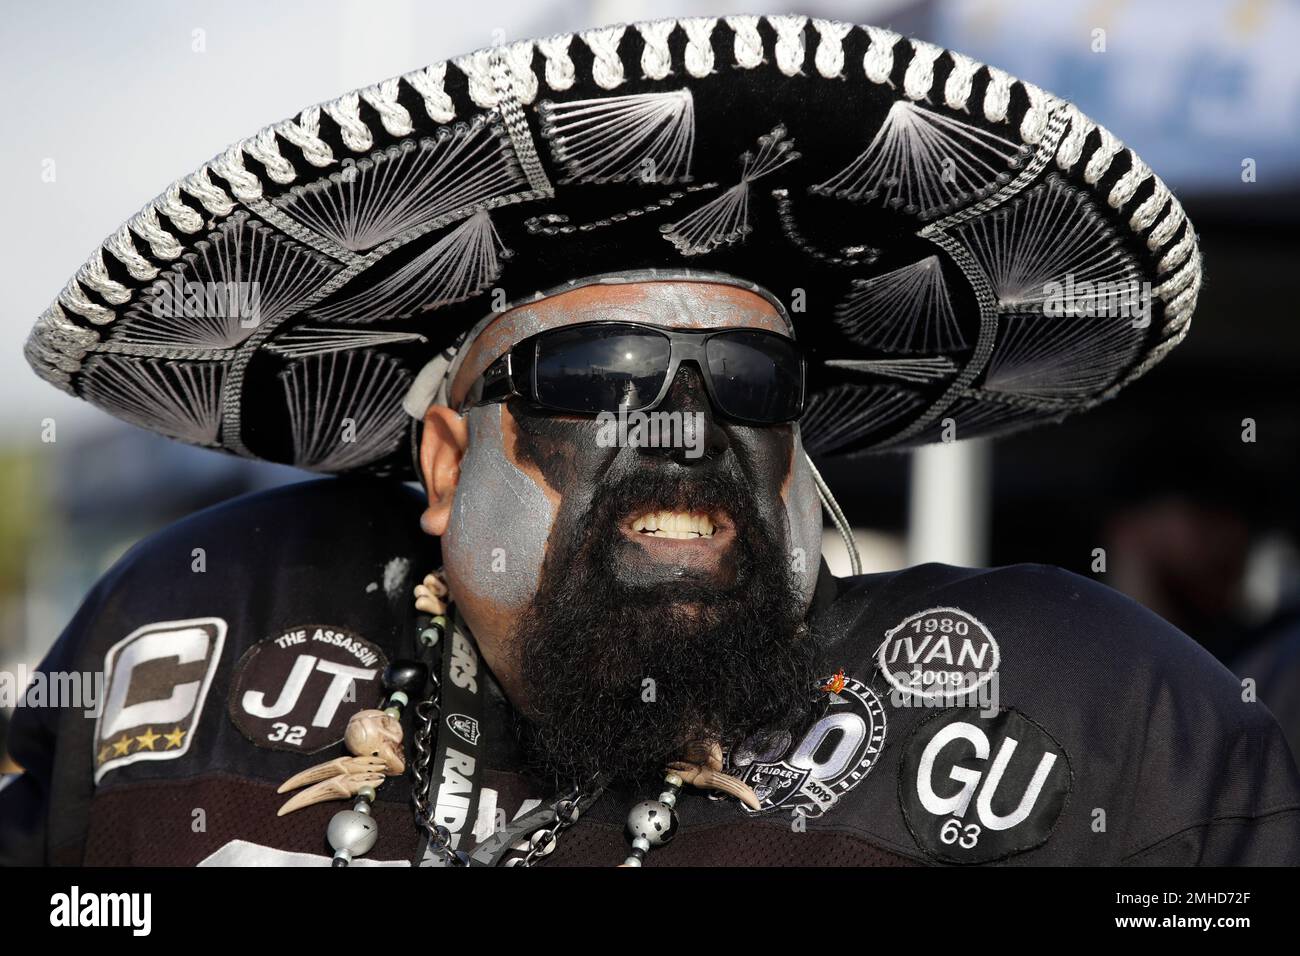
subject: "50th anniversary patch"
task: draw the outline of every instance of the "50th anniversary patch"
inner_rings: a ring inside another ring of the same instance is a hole
[[[741,746],[726,756],[727,769],[750,786],[761,803],[761,812],[782,808],[817,818],[831,809],[839,798],[855,787],[874,766],[884,744],[886,728],[885,710],[879,697],[862,682],[847,676],[841,689],[829,696],[829,709],[798,738],[784,731],[762,746]],[[742,806],[746,813],[757,812]]]
[[[1066,750],[1044,728],[1015,709],[1005,709],[988,718],[978,709],[959,708],[944,711],[917,726],[907,742],[900,762],[899,797],[905,821],[919,847],[937,860],[954,863],[986,863],[1038,847],[1048,839],[1059,820],[1072,787],[1073,773]]]
[[[294,626],[253,646],[240,658],[232,683],[228,707],[231,720],[251,742],[263,748],[310,753],[341,741],[348,719],[357,711],[375,705],[379,694],[380,678],[388,662],[381,648],[350,631],[336,626],[311,624]]]

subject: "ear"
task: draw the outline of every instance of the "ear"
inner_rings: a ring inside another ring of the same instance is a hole
[[[467,421],[447,406],[433,405],[425,412],[420,448],[420,470],[428,498],[428,506],[421,516],[421,526],[426,533],[438,536],[444,534],[448,526],[452,501],[460,478],[460,464],[469,443]]]

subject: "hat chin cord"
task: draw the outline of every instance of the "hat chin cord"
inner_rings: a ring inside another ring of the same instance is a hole
[[[861,575],[861,563],[850,525],[827,484],[822,477],[809,456],[805,452],[805,459],[815,483],[822,506],[839,534],[844,544],[849,558],[852,575]]]

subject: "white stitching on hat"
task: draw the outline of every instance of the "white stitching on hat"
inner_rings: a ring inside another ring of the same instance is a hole
[[[1036,145],[1041,139],[1052,110],[1058,102],[1057,98],[1033,84],[1020,81],[1029,99],[1029,106],[1021,122],[1020,135],[1027,144]]]
[[[991,122],[1001,122],[1006,119],[1010,101],[1010,91],[1013,80],[1011,76],[1004,71],[988,65],[987,70],[989,78],[984,95],[983,111],[986,119]]]
[[[538,78],[533,69],[534,44],[530,41],[519,41],[506,46],[502,52],[511,75],[511,90],[514,96],[520,103],[531,104],[537,96],[539,83]]]
[[[1089,159],[1084,170],[1084,181],[1093,186],[1108,170],[1115,156],[1124,148],[1122,142],[1110,132],[1102,127],[1098,127],[1101,140],[1100,144]]]
[[[1170,197],[1170,192],[1163,182],[1156,178],[1154,191],[1134,212],[1129,221],[1130,228],[1135,232],[1141,232],[1151,225]]]
[[[775,50],[776,61],[779,69],[787,77],[801,74],[806,51],[804,35],[804,28],[808,20],[807,16],[789,15],[766,17],[777,34]]]
[[[672,73],[672,61],[667,39],[676,25],[676,20],[657,20],[637,24],[636,28],[644,42],[640,60],[641,69],[645,78],[660,81]]]
[[[325,308],[311,311],[312,316],[335,321],[372,321],[408,315],[425,308],[440,306],[470,298],[489,286],[499,276],[502,269],[501,260],[509,255],[498,235],[486,209],[478,209],[462,223],[389,277]]]
[[[623,64],[618,52],[618,46],[626,27],[620,25],[611,27],[582,32],[578,35],[589,48],[594,58],[592,69],[593,80],[603,89],[613,89],[625,82]]]
[[[375,351],[325,353],[293,362],[281,373],[292,438],[294,464],[308,469],[330,471],[355,468],[373,462],[395,450],[408,424],[401,403],[412,376],[395,358]],[[352,441],[341,440],[345,424],[352,424]]]
[[[170,221],[179,230],[188,234],[198,231],[203,226],[203,218],[189,206],[184,203],[180,194],[180,183],[174,182],[158,197],[154,200],[154,207]]]
[[[405,74],[403,78],[423,98],[426,114],[436,123],[447,123],[455,118],[454,104],[444,88],[447,63],[441,62],[429,66],[422,70],[418,70]]]
[[[214,215],[226,215],[233,209],[234,203],[224,190],[214,184],[209,177],[209,164],[205,164],[193,173],[179,181],[181,188],[199,200],[206,210]]]
[[[1158,265],[1158,273],[1163,274],[1179,266],[1187,257],[1189,253],[1195,246],[1195,234],[1191,228],[1186,228],[1182,238],[1165,253]]]
[[[903,85],[904,93],[910,100],[927,100],[934,77],[934,66],[939,56],[944,53],[943,48],[921,41],[911,40],[914,55],[906,70]]]
[[[750,183],[799,158],[800,154],[793,149],[793,141],[785,139],[786,129],[778,124],[769,134],[759,137],[757,151],[747,152],[741,157],[742,175],[738,183],[696,210],[673,223],[661,226],[661,234],[685,256],[703,254],[722,244],[736,242],[749,233],[748,210]]]
[[[341,136],[346,146],[354,152],[363,152],[373,147],[373,137],[370,130],[361,119],[359,111],[360,93],[355,91],[343,95],[331,102],[323,104],[322,108],[340,127]]]
[[[675,90],[559,102],[544,101],[537,107],[543,132],[551,146],[555,160],[563,165],[571,180],[586,182],[628,181],[653,171],[655,182],[670,183],[689,178],[695,131],[693,96],[689,88]]]
[[[210,362],[189,363],[170,360],[129,358],[115,355],[92,356],[83,370],[81,387],[84,394],[122,419],[190,443],[210,446],[216,444],[221,422],[221,393],[227,370],[223,364]]]
[[[147,242],[153,255],[158,258],[172,260],[180,256],[182,248],[178,240],[160,225],[156,208],[152,204],[145,207],[130,220],[129,224],[132,231]]]
[[[869,47],[863,58],[864,73],[868,80],[876,84],[888,84],[892,87],[890,76],[893,69],[895,46],[901,38],[899,34],[877,27],[865,26],[869,39]]]
[[[317,168],[329,165],[335,161],[332,150],[319,136],[319,128],[320,106],[312,106],[302,111],[297,121],[287,120],[274,125],[275,132],[300,150],[307,161]]]
[[[711,41],[712,34],[717,22],[717,18],[707,17],[686,18],[678,21],[688,38],[685,54],[685,65],[687,72],[691,77],[700,78],[708,75],[714,71],[715,58]]]
[[[397,137],[409,135],[413,132],[413,128],[410,114],[398,101],[400,87],[398,78],[391,78],[361,90],[360,96],[380,114],[380,118],[385,130],[391,135]]]
[[[842,76],[845,62],[843,40],[854,29],[852,24],[817,18],[813,18],[812,23],[818,34],[818,43],[814,58],[815,66],[822,77],[830,79]]]
[[[133,236],[128,225],[124,224],[119,230],[105,241],[104,248],[124,265],[132,277],[141,280],[151,280],[158,274],[158,270],[136,250]]]
[[[273,127],[266,127],[245,141],[244,147],[248,154],[264,166],[269,177],[275,182],[282,185],[293,182],[296,176],[293,166],[281,155]]]
[[[1087,136],[1096,126],[1073,105],[1066,105],[1065,110],[1070,122],[1069,130],[1062,140],[1056,155],[1057,167],[1064,171],[1071,169],[1079,161]]]
[[[760,17],[751,15],[726,16],[725,21],[735,33],[733,45],[734,57],[738,66],[745,69],[755,68],[764,62],[763,42],[757,28]]]
[[[961,332],[937,255],[931,256],[871,278],[853,280],[848,295],[834,307],[833,319],[837,327],[856,344],[880,349],[887,352],[952,351],[965,348],[966,344]]]
[[[236,199],[247,202],[260,198],[263,192],[261,182],[243,166],[242,143],[235,143],[223,153],[209,161],[209,168],[228,182]]]
[[[537,45],[545,59],[545,75],[548,86],[553,90],[561,91],[569,89],[575,81],[575,68],[568,51],[573,36],[568,34],[538,40]]]
[[[1144,162],[1130,150],[1131,164],[1129,169],[1120,177],[1112,188],[1107,199],[1108,204],[1114,209],[1118,210],[1130,200],[1140,186],[1153,175]]]
[[[949,51],[949,56],[954,65],[946,80],[944,90],[944,102],[949,108],[965,111],[972,91],[973,77],[980,68],[981,64],[965,55]]]
[[[867,147],[852,162],[826,180],[810,187],[811,192],[852,199],[882,197],[884,201],[927,217],[946,210],[950,203],[985,193],[997,184],[997,177],[1019,157],[1020,145],[981,127],[906,100],[896,100]],[[947,180],[938,175],[946,168],[954,174]]]
[[[1154,228],[1147,239],[1147,246],[1149,250],[1154,251],[1173,237],[1186,218],[1186,214],[1179,202],[1171,196],[1170,206],[1166,214]]]
[[[108,313],[109,319],[113,317],[111,310],[102,310],[100,306],[95,306],[85,297],[77,283],[83,284],[97,293],[110,303],[120,305],[130,301],[132,293],[127,287],[110,278],[104,263],[102,250],[97,250],[87,261],[79,271],[74,281],[68,284],[68,290],[75,290],[75,294],[85,303]],[[79,302],[75,305],[71,306],[72,310],[84,314]],[[108,321],[108,319],[96,320],[92,321]]]

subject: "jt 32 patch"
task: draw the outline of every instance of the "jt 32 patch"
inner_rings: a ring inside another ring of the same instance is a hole
[[[96,784],[110,770],[140,761],[171,760],[187,754],[224,642],[227,626],[223,619],[212,617],[146,624],[111,647],[105,657],[106,703],[96,722],[94,776]]]
[[[856,786],[874,766],[885,740],[885,711],[879,698],[869,687],[851,677],[842,677],[843,685],[829,696],[828,710],[797,739],[785,731],[764,744],[741,746],[727,756],[727,769],[750,786],[761,803],[761,812],[780,808],[800,812],[809,817],[818,817],[830,810],[839,798]],[[828,680],[819,681],[817,686],[823,690]],[[843,675],[836,675],[835,685]]]
[[[938,860],[953,863],[987,863],[1038,847],[1048,839],[1059,820],[1072,787],[1073,775],[1067,752],[1044,728],[1014,709],[1003,709],[990,719],[976,709],[952,709],[922,722],[912,733],[901,757],[899,787],[901,808],[908,827],[921,849]]]
[[[294,626],[251,647],[239,661],[232,682],[228,708],[232,721],[251,742],[263,748],[306,753],[316,752],[341,740],[349,718],[357,711],[377,704],[381,676],[388,662],[380,647],[341,627],[313,624]]]

